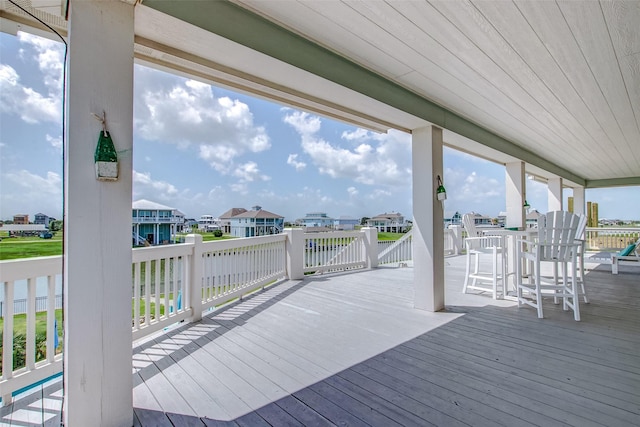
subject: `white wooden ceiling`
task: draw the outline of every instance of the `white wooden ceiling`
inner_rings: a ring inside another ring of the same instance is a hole
[[[451,110],[472,121],[589,180],[640,176],[640,1],[339,1],[335,0],[313,1],[292,0],[287,1],[235,0],[241,5]]]
[[[640,0],[614,1],[448,1],[232,0],[237,4],[455,113],[588,182],[608,179],[637,184],[640,180]],[[407,130],[424,125],[425,121],[303,70],[143,5],[136,5],[136,51],[138,58],[176,71],[325,114],[375,129],[394,127]],[[503,163],[513,158],[449,132],[446,143]],[[65,13],[66,0],[20,0],[48,13]],[[183,7],[196,8],[208,2],[189,2]],[[527,168],[545,177],[539,166]]]

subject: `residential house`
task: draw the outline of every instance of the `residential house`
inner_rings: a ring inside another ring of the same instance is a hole
[[[476,226],[479,227],[491,227],[496,226],[493,221],[492,217],[484,215],[474,212],[470,212],[474,217],[474,221]]]
[[[377,215],[367,220],[367,227],[374,227],[380,232],[390,232],[399,233],[407,231],[407,223],[404,217],[399,213],[393,212],[391,213],[385,213]]]
[[[458,212],[456,211],[454,215],[450,218],[445,218],[444,221],[445,228],[446,228],[451,225],[461,225],[462,223],[462,215]]]
[[[13,224],[20,225],[24,225],[29,224],[29,215],[27,214],[17,214],[13,216]]]
[[[47,216],[46,214],[41,213],[37,213],[34,220],[34,224],[41,224],[45,226],[45,228],[49,228],[49,226],[51,222],[56,220],[55,218]]]
[[[243,208],[232,208],[219,216],[220,224],[224,233],[229,234],[231,233],[231,218],[240,214],[247,212],[247,210]]]
[[[260,206],[254,206],[250,211],[246,211],[230,218],[231,235],[238,237],[250,237],[282,233],[284,226],[284,217],[262,209]]]
[[[141,199],[132,203],[132,222],[134,245],[144,244],[145,241],[153,245],[164,244],[175,241],[176,233],[182,231],[184,224],[184,214],[177,209],[147,200]]]
[[[325,213],[321,212],[314,212],[310,213],[307,213],[303,219],[302,217],[302,223],[305,228],[309,231],[324,231],[333,228],[334,223],[334,219],[330,217]]]
[[[537,228],[538,220],[538,219],[542,214],[537,210],[533,209],[526,214],[526,228]]]
[[[211,215],[202,215],[198,221],[198,229],[207,232],[211,232],[217,230],[222,230],[222,220]]]
[[[356,226],[360,224],[360,219],[344,216],[342,216],[334,220],[334,229],[338,230],[349,231],[354,230]]]

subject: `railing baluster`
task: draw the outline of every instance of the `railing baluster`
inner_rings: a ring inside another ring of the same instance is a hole
[[[168,257],[164,259],[164,265],[165,269],[164,274],[164,288],[163,286],[164,294],[164,314],[163,318],[166,319],[169,317],[170,311],[170,279],[171,263],[171,259],[172,258]]]
[[[4,300],[6,303],[4,309],[3,336],[2,363],[2,379],[7,380],[13,377],[13,365],[14,311],[13,303],[14,297],[14,281],[4,282]],[[9,405],[12,401],[12,396],[10,392],[7,394],[2,395],[2,405],[5,406]]]
[[[154,310],[154,314],[155,322],[159,322],[161,317],[160,314],[161,313],[160,306],[161,278],[161,274],[162,258],[156,260],[156,265],[154,279],[154,303],[155,305]]]
[[[137,261],[134,266],[134,289],[133,312],[133,328],[136,330],[140,328],[140,299],[141,263]]]
[[[26,356],[25,365],[28,370],[32,370],[35,368],[36,336],[36,305],[35,301],[36,297],[36,283],[35,278],[28,278],[27,283],[27,303],[26,326]]]
[[[145,261],[145,277],[144,304],[145,310],[144,317],[145,321],[144,322],[144,326],[148,326],[150,323],[150,310],[151,288],[151,280],[152,276],[151,261]]]
[[[56,307],[55,282],[55,276],[49,275],[47,278],[47,306],[46,310],[47,314],[46,326],[47,324],[46,335],[46,357],[48,362],[50,363],[54,362],[56,349],[55,346],[55,339],[58,333],[56,326],[56,319],[55,315]]]

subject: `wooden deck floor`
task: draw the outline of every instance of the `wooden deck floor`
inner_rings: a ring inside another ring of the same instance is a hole
[[[184,326],[145,343],[134,349],[134,388],[135,426],[244,426],[323,425],[424,426],[433,425],[512,426],[525,425],[628,426],[640,424],[640,280],[637,271],[621,269],[619,276],[611,275],[609,266],[598,267],[587,275],[591,303],[582,305],[582,322],[573,321],[573,316],[550,302],[545,305],[545,319],[537,319],[534,311],[507,301],[494,301],[486,295],[461,295],[464,257],[446,258],[447,310],[436,314],[413,310],[413,268],[384,268],[358,273],[308,278],[300,282],[286,282],[205,317],[202,322]],[[19,422],[11,425],[33,425]]]

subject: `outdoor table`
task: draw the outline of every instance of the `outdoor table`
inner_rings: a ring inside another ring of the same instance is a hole
[[[483,234],[488,235],[505,236],[507,248],[506,253],[507,264],[506,269],[506,276],[504,280],[504,299],[517,300],[516,291],[517,293],[517,279],[516,275],[517,269],[517,249],[518,239],[525,239],[529,240],[538,234],[538,230],[534,228],[525,229],[523,230],[504,228],[492,228],[483,230]],[[527,270],[527,265],[523,263],[521,271],[526,274]]]

